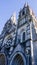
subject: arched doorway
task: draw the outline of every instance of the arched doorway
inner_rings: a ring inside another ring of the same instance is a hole
[[[6,65],[5,62],[6,62],[5,59],[5,55],[4,54],[0,54],[0,65]]]
[[[11,65],[24,65],[24,62],[20,54],[17,54],[13,60],[13,61]]]
[[[21,52],[18,51],[16,52],[11,56],[10,61],[10,65],[26,65],[26,55]]]

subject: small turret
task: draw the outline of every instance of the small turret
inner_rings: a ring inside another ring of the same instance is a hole
[[[15,25],[16,23],[16,13],[13,13],[12,17],[11,15],[11,20]]]

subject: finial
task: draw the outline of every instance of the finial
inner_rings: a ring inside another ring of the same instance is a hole
[[[15,11],[11,17],[12,22],[16,24],[16,14]]]
[[[28,6],[28,2],[25,2],[25,5],[23,6],[27,7]]]

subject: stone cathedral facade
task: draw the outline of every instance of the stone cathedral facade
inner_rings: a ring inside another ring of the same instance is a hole
[[[37,65],[37,20],[32,10],[29,6],[28,4],[25,4],[23,8],[20,10],[17,22],[17,25],[16,22],[15,17],[13,16],[7,21],[4,27],[0,36],[0,65]]]

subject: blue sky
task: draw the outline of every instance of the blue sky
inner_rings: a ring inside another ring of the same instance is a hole
[[[18,19],[18,14],[21,8],[24,6],[25,2],[28,2],[29,5],[33,10],[36,16],[37,16],[37,0],[0,0],[0,35],[1,33],[1,32],[7,20],[11,17],[14,12],[16,12],[16,16]]]

